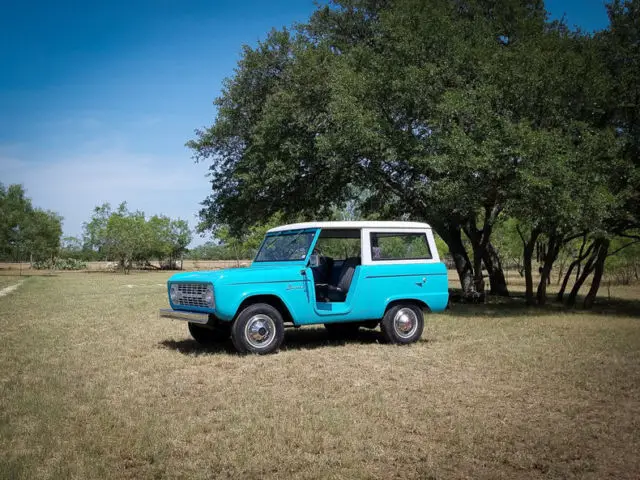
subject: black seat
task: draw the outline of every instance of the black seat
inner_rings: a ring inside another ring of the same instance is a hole
[[[319,301],[344,302],[352,281],[356,268],[360,263],[360,258],[356,257],[350,257],[343,262],[336,285],[326,284],[316,285],[316,296]]]
[[[334,261],[332,258],[324,256],[319,256],[319,261],[318,266],[312,267],[312,271],[314,279],[314,284],[329,284]]]

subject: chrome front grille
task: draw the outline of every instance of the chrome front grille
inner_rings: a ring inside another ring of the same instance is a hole
[[[177,283],[178,293],[176,301],[174,301],[175,304],[183,306],[209,307],[206,302],[205,297],[207,290],[207,284],[195,283]]]

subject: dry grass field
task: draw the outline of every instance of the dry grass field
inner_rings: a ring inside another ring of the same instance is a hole
[[[526,309],[518,302],[457,306],[445,313],[429,315],[422,341],[406,348],[380,344],[377,332],[363,331],[356,341],[330,341],[322,327],[287,331],[284,350],[270,357],[238,356],[228,346],[205,350],[189,338],[185,324],[157,319],[156,309],[166,306],[164,284],[169,273],[129,274],[66,274],[30,277],[15,291],[0,299],[0,478],[58,478],[346,478],[546,478],[640,478],[640,287],[611,287],[612,300],[591,312],[562,310],[553,305],[544,309]]]

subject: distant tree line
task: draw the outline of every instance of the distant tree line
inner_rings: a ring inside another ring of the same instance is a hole
[[[142,211],[129,211],[125,201],[114,210],[106,203],[95,208],[88,222],[83,224],[83,237],[62,237],[62,217],[56,213],[33,207],[31,200],[25,194],[24,188],[20,185],[5,186],[0,183],[0,261],[29,261],[37,268],[76,269],[85,267],[83,261],[104,260],[116,262],[126,273],[134,266],[149,267],[151,260],[159,260],[161,267],[176,268],[192,239],[192,234],[186,221],[161,215],[155,215],[147,218]]]
[[[509,295],[503,267],[506,258],[517,261],[526,280],[526,302],[545,304],[552,271],[563,270],[560,299],[573,306],[582,287],[590,282],[584,305],[591,306],[611,257],[635,251],[640,237],[640,32],[640,0],[614,0],[607,3],[609,27],[593,34],[571,29],[562,21],[552,21],[541,0],[339,0],[318,7],[309,20],[293,29],[274,30],[254,48],[245,46],[236,70],[216,100],[217,116],[211,127],[200,130],[189,144],[197,160],[210,162],[212,190],[200,213],[200,231],[227,229],[234,238],[245,238],[248,230],[277,215],[283,220],[330,218],[332,211],[351,202],[363,218],[424,220],[431,224],[446,244],[466,296],[483,294],[486,272],[492,294]]]

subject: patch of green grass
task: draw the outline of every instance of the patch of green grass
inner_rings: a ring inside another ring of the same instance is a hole
[[[526,309],[519,303],[456,306],[446,313],[428,316],[423,340],[407,348],[379,344],[379,333],[363,330],[357,341],[331,341],[322,327],[288,330],[281,353],[264,357],[235,355],[229,346],[205,349],[190,339],[185,324],[158,319],[156,309],[166,307],[166,272],[127,275],[93,274],[62,274],[57,277],[34,277],[0,301],[0,446],[0,478],[289,478],[639,478],[640,469],[640,318],[633,308],[618,311],[614,299],[605,310]],[[638,287],[620,288],[620,295],[633,299]]]

